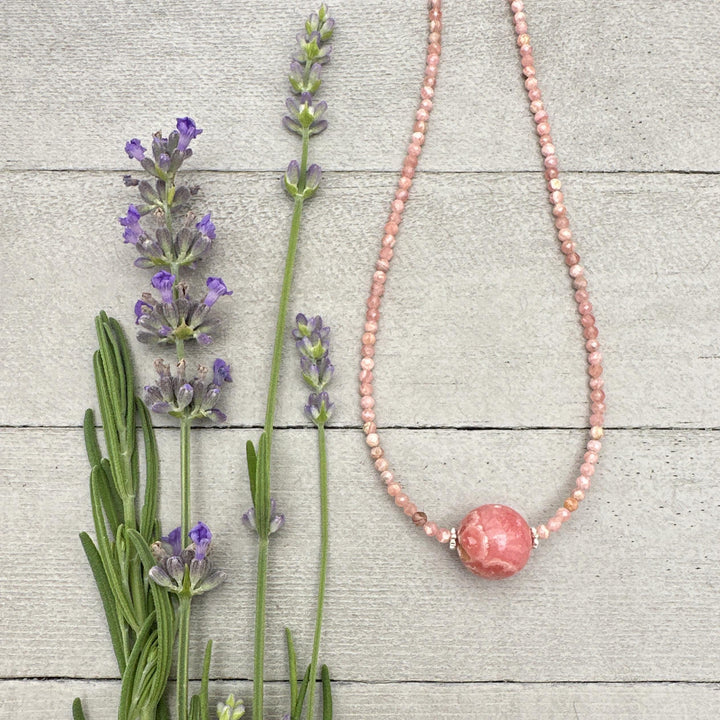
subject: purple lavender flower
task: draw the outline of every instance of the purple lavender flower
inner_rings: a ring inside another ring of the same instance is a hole
[[[274,498],[270,498],[271,509],[270,514],[270,521],[269,530],[270,534],[274,533],[281,529],[285,523],[285,515],[276,511],[276,502]],[[255,508],[251,506],[242,516],[242,521],[244,525],[250,529],[257,531],[255,516]]]
[[[226,362],[219,358],[216,358],[213,367],[214,378],[213,383],[219,387],[225,382],[233,382],[230,372],[230,366]]]
[[[197,127],[194,121],[188,117],[177,118],[177,130],[179,133],[179,139],[177,147],[177,151],[185,151],[191,140],[193,139],[203,132],[203,130]]]
[[[208,291],[203,302],[207,307],[211,307],[220,297],[233,294],[233,292],[228,290],[221,278],[217,277],[209,277],[206,282]]]
[[[125,243],[136,244],[145,234],[145,232],[139,223],[141,217],[141,213],[135,205],[129,205],[127,216],[119,218],[120,225],[126,228],[123,234]]]
[[[327,392],[323,392],[310,394],[308,401],[305,407],[305,414],[317,425],[324,425],[331,417],[334,409],[334,405],[330,400]]]
[[[173,303],[173,290],[175,282],[175,275],[169,273],[165,271],[161,271],[152,276],[151,283],[154,288],[160,291],[163,302],[168,303]]]
[[[164,537],[152,545],[151,549],[157,564],[150,569],[149,578],[158,585],[178,594],[200,595],[215,588],[226,579],[226,573],[214,569],[211,561],[208,556],[213,535],[206,524],[199,522],[189,533],[192,543],[183,549],[181,543],[180,528],[176,528],[168,537]]]
[[[141,145],[141,141],[137,138],[133,138],[125,144],[125,150],[129,158],[135,159],[141,161],[145,159],[145,154],[146,149]]]
[[[204,522],[199,522],[189,531],[189,538],[193,541],[195,553],[195,559],[200,560],[204,559],[208,552],[212,538],[212,534],[208,526]]]
[[[195,227],[204,235],[211,240],[214,240],[216,236],[216,229],[214,225],[211,220],[211,213],[207,213]]]
[[[314,361],[306,356],[301,356],[300,361],[303,378],[310,387],[318,392],[324,389],[331,380],[334,373],[334,367],[326,354],[318,361]]]
[[[308,167],[306,176],[304,196],[309,197],[313,195],[317,189],[320,183],[322,175],[322,170],[318,164],[313,164]]]
[[[185,359],[178,362],[175,376],[171,373],[170,366],[161,359],[155,361],[155,367],[159,377],[156,385],[145,386],[145,400],[152,411],[181,418],[194,419],[208,419],[218,423],[226,421],[226,415],[215,406],[220,394],[220,386],[214,382],[207,383],[209,371],[207,367],[200,365],[194,378],[187,380],[185,375],[186,367]]]

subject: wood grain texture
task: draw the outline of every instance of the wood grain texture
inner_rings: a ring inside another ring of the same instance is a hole
[[[398,426],[579,427],[587,421],[587,399],[583,344],[569,280],[555,240],[541,178],[535,174],[421,174],[414,186],[388,283],[377,353],[378,416],[382,424]],[[720,427],[720,358],[718,332],[720,270],[710,238],[716,233],[719,180],[715,175],[574,174],[567,178],[566,189],[582,260],[586,266],[607,363],[609,426]],[[150,272],[132,268],[136,252],[122,242],[118,219],[134,196],[115,173],[13,173],[0,176],[0,191],[11,198],[3,223],[4,238],[13,249],[5,260],[5,294],[15,322],[5,335],[6,351],[0,385],[6,399],[0,408],[2,425],[79,425],[85,408],[94,403],[90,362],[96,343],[91,319],[101,307],[120,319],[131,335],[134,302],[149,285]],[[289,218],[289,203],[278,190],[277,174],[188,173],[188,180],[203,185],[197,208],[214,210],[219,236],[203,272],[221,275],[236,293],[216,306],[226,325],[211,350],[241,369],[236,385],[224,400],[232,425],[261,424],[265,393],[250,390],[266,383]],[[387,174],[333,173],[309,208],[302,237],[290,312],[321,313],[333,327],[333,357],[336,368],[337,423],[358,423],[357,374],[364,305],[394,178]],[[302,390],[291,340],[288,334],[277,418],[280,424],[302,423]],[[57,393],[50,402],[46,384],[32,384],[19,393],[13,388],[26,371],[29,348],[34,366],[44,368]],[[139,386],[151,381],[157,349],[133,343]],[[339,209],[330,224],[325,216],[332,207]],[[208,354],[191,347],[191,360]],[[72,377],[72,389],[56,382]],[[74,208],[87,208],[79,218]]]
[[[558,682],[717,681],[720,635],[717,623],[720,549],[715,541],[720,509],[714,493],[718,448],[714,432],[615,431],[608,436],[604,459],[590,498],[561,534],[543,545],[524,572],[507,582],[481,583],[449,555],[448,551],[412,527],[384,493],[364,458],[360,431],[335,430],[329,436],[332,514],[330,575],[323,655],[338,679],[367,682],[478,681]],[[12,650],[0,657],[0,677],[64,676],[106,678],[117,675],[100,606],[76,536],[91,524],[81,432],[73,429],[6,430],[0,441],[2,497],[13,498],[0,509],[1,526],[15,528],[17,546],[34,548],[22,560],[0,566],[3,618],[0,646]],[[572,467],[582,453],[583,431],[488,431],[396,430],[386,432],[385,444],[412,496],[438,521],[454,523],[475,505],[502,499],[536,522],[555,511],[573,481]],[[216,638],[214,677],[251,677],[253,542],[238,518],[250,501],[240,455],[249,432],[230,429],[197,433],[194,440],[194,518],[211,518],[217,538],[217,560],[232,578],[222,589],[199,600],[191,669],[197,675],[203,637]],[[311,431],[281,430],[274,445],[276,466],[274,494],[289,522],[274,542],[270,585],[268,678],[285,678],[282,623],[298,629],[298,646],[307,653],[318,555],[315,449]],[[178,516],[177,432],[159,432],[163,466],[162,519],[170,527]]]
[[[590,281],[606,361],[610,428],[592,493],[572,522],[539,550],[528,568],[508,583],[480,583],[408,524],[375,479],[357,423],[356,373],[365,293],[418,97],[425,32],[425,2],[335,0],[330,7],[338,22],[335,53],[321,94],[329,103],[330,130],[314,142],[313,157],[326,171],[321,191],[306,210],[291,310],[322,314],[333,327],[335,427],[329,434],[332,518],[330,575],[323,655],[333,672],[338,720],[446,718],[716,719],[720,714],[720,656],[717,481],[720,418],[719,269],[716,257],[720,160],[717,107],[719,5],[705,2],[532,0],[527,9],[538,69],[563,170],[568,207]],[[238,517],[250,503],[241,448],[260,425],[290,206],[278,188],[281,169],[299,152],[296,140],[281,129],[287,60],[308,3],[216,0],[170,5],[154,0],[5,0],[0,7],[0,90],[4,138],[0,180],[3,202],[1,278],[5,301],[0,378],[0,525],[12,539],[0,569],[0,717],[15,718],[41,708],[45,718],[67,718],[74,695],[88,699],[88,720],[114,716],[119,682],[101,609],[76,533],[91,526],[80,422],[85,407],[95,405],[90,368],[94,313],[104,307],[131,331],[131,309],[149,274],[132,268],[133,250],[122,244],[117,220],[134,196],[120,181],[132,166],[122,145],[190,113],[204,129],[185,177],[202,185],[197,211],[213,210],[219,238],[203,271],[221,275],[236,294],[219,308],[226,325],[212,350],[235,367],[235,382],[223,401],[231,427],[199,431],[193,436],[194,512],[217,531],[217,560],[230,574],[228,585],[197,602],[191,673],[197,678],[202,642],[216,638],[213,693],[250,692],[254,548]],[[582,346],[568,281],[552,233],[532,124],[526,108],[506,3],[446,0],[443,52],[433,120],[389,279],[377,357],[378,414],[388,455],[413,496],[428,513],[449,524],[480,502],[501,500],[540,523],[564,500],[582,454],[587,410]],[[289,522],[273,543],[268,641],[269,708],[280,717],[286,702],[283,624],[294,627],[301,656],[309,651],[318,544],[314,438],[302,419],[303,393],[288,340],[278,408],[274,490]],[[159,430],[163,464],[162,517],[168,526],[177,518],[177,431]],[[150,381],[154,350],[134,344],[138,386]]]
[[[420,683],[406,684],[359,684],[339,681],[333,684],[335,715],[346,720],[418,720],[423,717],[438,720],[476,720],[480,717],[496,720],[571,718],[582,720],[654,720],[659,717],[677,720],[714,720],[720,712],[720,687],[716,684],[700,685],[651,683],[605,684],[544,684],[500,683],[474,684]],[[118,702],[119,682],[45,681],[0,681],[0,711],[8,718],[18,716],[32,705],[57,708],[58,716],[78,696],[82,698],[88,718],[97,717]],[[211,683],[211,697],[219,699],[232,692],[245,698],[251,697],[251,683],[222,681]],[[288,702],[282,686],[270,684],[267,689],[268,701],[279,708]]]
[[[293,40],[309,5],[305,2],[207,0],[171,7],[156,0],[75,0],[68,2],[5,0],[1,12],[0,66],[7,69],[0,87],[0,102],[4,109],[4,168],[114,168],[131,166],[122,151],[123,141],[150,129],[166,128],[176,114],[192,114],[206,131],[202,167],[213,169],[279,169],[297,152],[296,142],[279,128],[286,88],[285,72]],[[578,170],[719,170],[720,150],[716,141],[716,79],[720,67],[711,29],[718,10],[699,0],[676,2],[610,0],[596,7],[564,0],[534,0],[527,9],[540,74],[564,168]],[[421,77],[426,29],[425,2],[337,1],[331,7],[338,21],[335,56],[323,93],[330,102],[331,131],[317,142],[316,158],[327,169],[388,169],[398,167],[414,115]],[[448,171],[491,170],[535,170],[534,141],[522,89],[510,15],[504,2],[454,1],[445,3],[444,46],[433,125],[423,162],[424,169]]]

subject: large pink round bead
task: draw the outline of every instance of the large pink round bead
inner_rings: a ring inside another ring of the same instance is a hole
[[[497,504],[487,504],[474,509],[463,520],[458,531],[458,553],[463,563],[474,573],[488,579],[497,579],[509,577],[523,568],[527,562],[533,545],[531,530],[524,518],[510,507]]]

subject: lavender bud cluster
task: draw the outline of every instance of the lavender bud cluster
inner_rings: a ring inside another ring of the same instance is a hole
[[[285,515],[276,511],[276,502],[274,498],[270,498],[270,504],[271,505],[269,531],[271,535],[281,529],[285,523]],[[255,516],[255,510],[254,506],[242,514],[242,521],[245,526],[253,530],[257,531]]]
[[[303,379],[312,390],[305,408],[306,415],[318,426],[323,425],[329,420],[333,413],[334,407],[325,388],[331,380],[334,372],[334,368],[329,357],[329,340],[330,328],[323,325],[322,319],[319,315],[309,318],[302,314],[298,314],[296,318],[296,327],[291,331],[300,355],[300,365]]]
[[[191,543],[183,549],[180,527],[176,528],[167,536],[151,545],[151,549],[157,564],[150,569],[149,576],[158,585],[178,594],[199,595],[216,588],[227,578],[223,571],[215,570],[209,557],[211,547],[212,533],[206,524],[199,522],[188,533]]]
[[[176,346],[178,358],[184,357],[184,342],[194,341],[203,346],[210,345],[219,323],[212,310],[219,298],[234,294],[220,277],[207,277],[203,291],[192,296],[187,282],[180,279],[180,271],[196,270],[198,260],[205,256],[216,237],[216,229],[208,212],[198,221],[189,204],[199,188],[176,185],[176,176],[183,164],[193,154],[189,144],[203,132],[190,117],[177,118],[176,128],[165,139],[159,131],[153,135],[150,157],[138,138],[131,139],[124,147],[128,157],[137,160],[143,169],[154,178],[154,183],[125,176],[126,185],[138,188],[141,203],[130,205],[126,216],[119,218],[125,243],[134,245],[139,255],[135,262],[136,267],[156,270],[150,281],[159,298],[151,292],[144,292],[135,304],[135,320],[138,327],[137,339],[143,343]],[[173,377],[168,364],[159,359],[155,365],[159,377],[155,385],[145,386],[145,400],[153,411],[191,419],[207,418],[221,423],[227,418],[215,405],[223,383],[231,380],[228,365],[218,357],[215,361],[212,381],[208,381],[208,369],[200,365],[196,376],[188,381],[185,376],[185,362],[181,359]]]
[[[324,117],[327,110],[327,103],[323,101],[316,101],[315,96],[322,83],[321,77],[323,65],[330,59],[333,46],[327,43],[332,37],[335,21],[328,16],[327,7],[323,4],[317,13],[313,13],[306,22],[304,30],[297,35],[298,48],[292,58],[288,79],[294,94],[285,101],[288,114],[283,117],[283,124],[288,130],[302,136],[304,143],[311,137],[324,131],[329,123]],[[322,173],[320,166],[315,163],[306,168],[294,159],[289,165],[284,176],[284,184],[287,191],[292,197],[309,198],[315,193],[321,181]]]

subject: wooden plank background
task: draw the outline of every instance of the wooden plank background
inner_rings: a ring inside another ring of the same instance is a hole
[[[311,150],[326,172],[322,189],[307,208],[291,310],[322,314],[333,328],[337,417],[329,437],[332,509],[330,574],[323,653],[335,680],[337,718],[583,718],[716,718],[720,713],[718,430],[720,426],[720,268],[716,254],[720,159],[717,115],[719,6],[703,2],[527,0],[537,63],[565,176],[567,202],[591,284],[608,369],[608,435],[594,488],[578,514],[513,581],[481,583],[416,531],[390,502],[374,476],[358,425],[356,374],[365,293],[417,100],[426,33],[425,2],[335,1],[330,8],[339,25],[323,91],[331,126]],[[73,696],[86,699],[89,719],[113,716],[119,684],[101,609],[76,533],[91,526],[81,427],[83,409],[94,404],[90,360],[95,344],[91,318],[102,307],[132,328],[132,307],[149,274],[132,268],[133,250],[122,244],[117,220],[134,196],[120,180],[133,166],[122,151],[124,140],[171,127],[176,116],[190,114],[204,130],[185,175],[201,185],[198,211],[212,210],[219,234],[205,272],[222,275],[236,294],[220,307],[226,322],[213,350],[233,364],[236,381],[224,397],[229,424],[194,434],[194,509],[217,531],[217,558],[231,576],[227,585],[198,603],[192,675],[205,637],[216,639],[212,693],[217,698],[235,688],[250,697],[254,546],[238,517],[249,504],[241,448],[260,428],[290,206],[279,187],[280,170],[298,153],[298,142],[281,129],[287,59],[309,4],[302,2],[209,0],[176,6],[142,0],[6,0],[0,8],[0,98],[4,120],[0,186],[4,199],[1,280],[6,295],[0,413],[0,522],[10,537],[0,570],[0,717],[14,718],[41,707],[45,718],[67,718]],[[581,340],[569,286],[552,234],[532,122],[528,117],[506,1],[446,0],[443,54],[433,119],[389,280],[378,350],[377,395],[387,451],[414,499],[448,525],[480,502],[505,501],[540,523],[570,489],[582,450],[587,410]],[[287,702],[282,626],[295,627],[301,652],[309,652],[318,543],[315,438],[302,419],[303,392],[288,341],[279,400],[274,491],[289,521],[273,543],[268,639],[269,717],[281,717]],[[177,431],[159,421],[164,481],[161,514],[168,525],[177,515]],[[139,383],[151,379],[153,351],[134,344]]]

